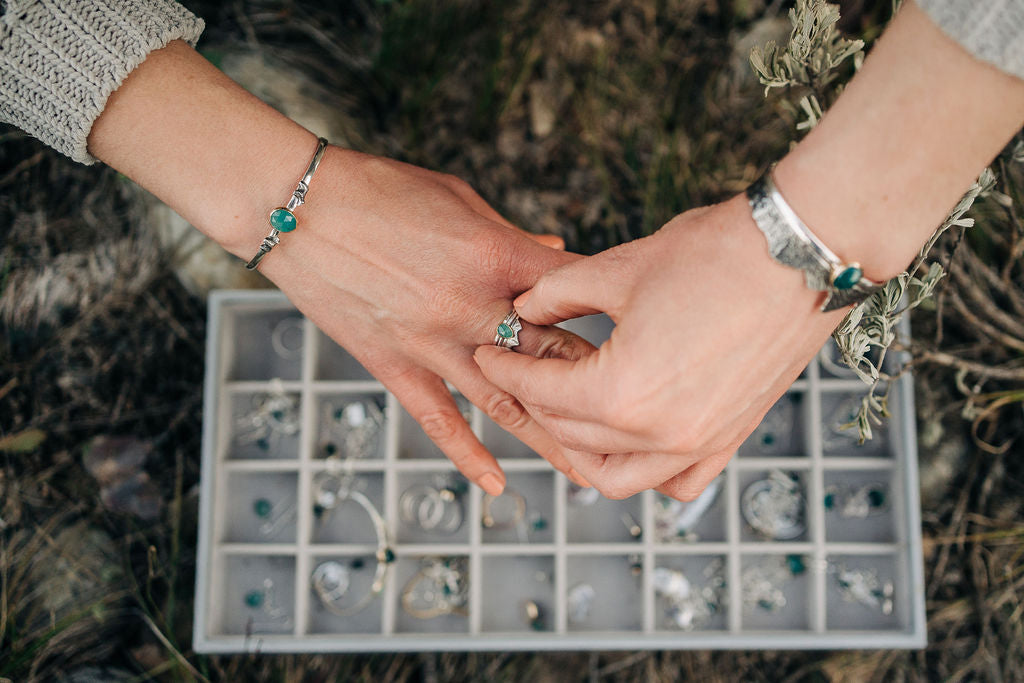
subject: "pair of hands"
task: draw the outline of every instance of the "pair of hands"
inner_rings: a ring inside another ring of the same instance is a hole
[[[652,487],[684,500],[698,495],[823,343],[837,319],[817,313],[799,275],[772,263],[742,196],[720,205],[683,213],[654,235],[586,259],[560,250],[558,238],[529,235],[507,222],[462,180],[402,163],[330,147],[299,217],[303,227],[288,236],[260,266],[303,312],[351,353],[397,397],[430,437],[468,478],[495,495],[504,487],[504,475],[459,412],[444,380],[578,484],[591,484],[608,497],[622,498]],[[618,326],[600,350],[552,323],[595,312],[607,312]],[[496,326],[514,304],[524,322],[516,352],[492,346]]]

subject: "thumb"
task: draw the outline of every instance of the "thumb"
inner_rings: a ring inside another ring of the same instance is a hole
[[[621,316],[628,294],[632,287],[633,264],[607,252],[595,256],[579,259],[544,274],[529,291],[524,292],[514,302],[515,309],[523,319],[538,325],[548,325],[581,316],[605,312],[617,323]]]
[[[530,238],[542,245],[556,250],[565,251],[565,240],[559,236],[551,234],[542,234],[524,233]]]

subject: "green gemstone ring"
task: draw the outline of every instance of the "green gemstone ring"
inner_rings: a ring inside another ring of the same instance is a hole
[[[497,327],[494,342],[495,346],[506,348],[511,348],[520,345],[518,334],[523,328],[516,311],[512,310],[502,321]]]

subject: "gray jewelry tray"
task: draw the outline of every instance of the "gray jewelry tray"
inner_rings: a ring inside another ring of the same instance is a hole
[[[470,421],[474,431],[501,461],[510,487],[524,496],[531,525],[528,532],[483,527],[483,493],[473,486],[464,494],[464,523],[450,536],[432,536],[400,520],[399,497],[408,487],[456,471],[393,397],[350,356],[305,319],[293,330],[296,358],[283,358],[269,338],[282,319],[300,317],[280,291],[217,291],[210,296],[193,649],[205,653],[508,650],[920,648],[926,644],[920,521],[912,383],[909,374],[895,382],[889,404],[892,417],[864,447],[835,434],[827,422],[846,398],[863,395],[864,385],[821,355],[791,387],[725,469],[718,497],[692,530],[697,539],[660,540],[653,531],[661,496],[651,490],[622,501],[600,500],[584,506],[568,502],[569,483],[548,464],[473,408]],[[386,416],[378,450],[353,463],[360,488],[386,519],[395,559],[382,593],[358,614],[338,618],[323,608],[309,578],[320,561],[365,558],[366,570],[353,571],[350,591],[368,591],[375,564],[376,538],[367,516],[334,515],[328,529],[315,515],[311,487],[315,475],[328,467],[318,444],[325,407],[353,396],[379,400]],[[796,474],[806,502],[804,532],[789,541],[764,540],[745,522],[740,503],[745,489],[774,470]],[[402,608],[401,591],[424,557],[465,557],[469,576],[468,613],[417,620]],[[724,582],[722,598],[710,618],[690,631],[667,623],[663,602],[654,587],[654,567],[680,569],[698,589],[709,565],[720,565]],[[253,396],[282,390],[298,399],[299,429],[266,449],[237,442],[236,428]],[[770,612],[744,600],[743,576],[752,566],[799,556],[808,568],[779,585],[786,605]],[[893,585],[891,614],[845,598],[836,585],[837,568],[872,570]],[[884,484],[888,498],[877,515],[848,519],[818,503],[835,487],[855,487],[872,482]],[[271,534],[263,535],[252,505],[261,498],[291,511]],[[597,344],[610,334],[610,320],[594,315],[566,325]],[[581,584],[591,585],[594,595],[586,619],[572,620],[566,595]],[[249,594],[264,588],[271,580],[273,610],[248,605]],[[523,615],[524,602],[533,601],[544,613],[543,630],[534,630]],[[639,538],[630,535],[624,512],[644,530]]]

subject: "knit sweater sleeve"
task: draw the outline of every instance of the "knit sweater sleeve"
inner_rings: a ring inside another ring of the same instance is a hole
[[[1024,0],[915,0],[923,11],[948,35],[958,42],[976,57],[1020,78],[1024,78]]]
[[[204,27],[204,22],[173,0],[10,0],[0,6],[0,120],[18,127],[76,161],[89,165],[98,161],[87,152],[87,139],[92,126],[103,110],[109,96],[152,50],[159,49],[174,39],[183,39],[194,46]]]

